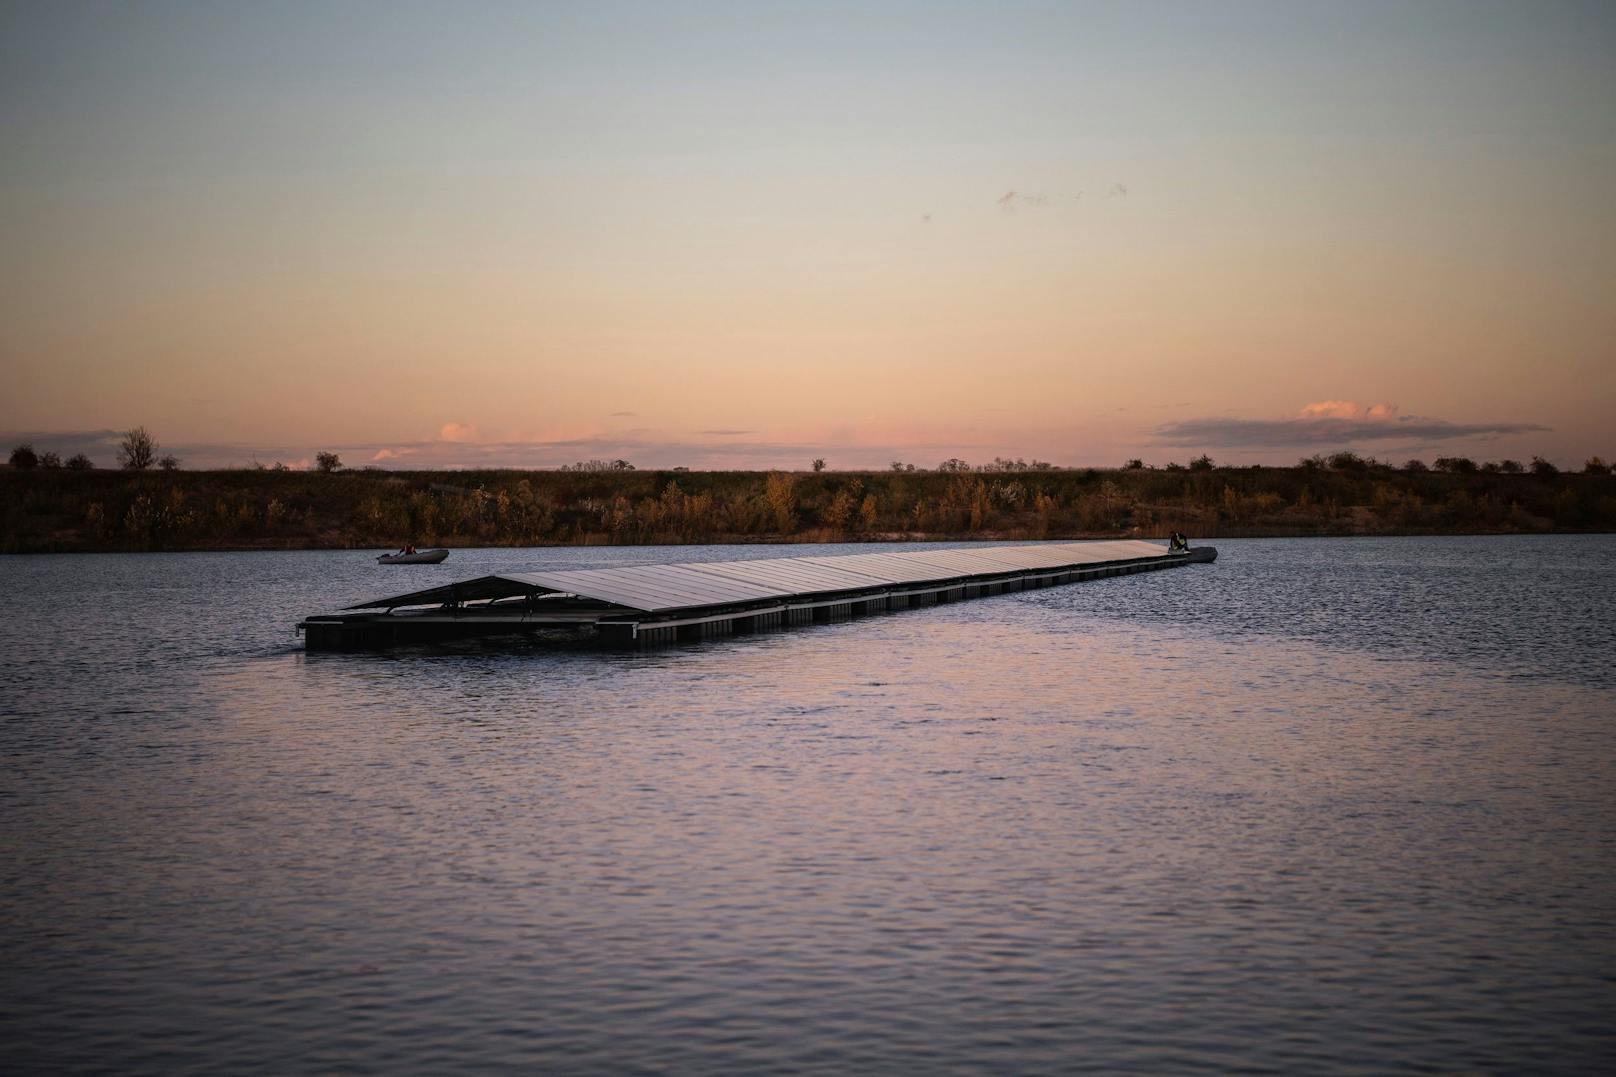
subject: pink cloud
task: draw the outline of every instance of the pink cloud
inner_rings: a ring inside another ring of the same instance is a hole
[[[475,425],[456,422],[448,422],[442,426],[439,432],[439,440],[449,442],[473,442],[479,440],[479,431]]]
[[[1351,401],[1329,400],[1309,404],[1303,407],[1299,413],[1302,419],[1345,419],[1365,421],[1391,421],[1396,418],[1399,410],[1397,405],[1383,403],[1363,406]]]

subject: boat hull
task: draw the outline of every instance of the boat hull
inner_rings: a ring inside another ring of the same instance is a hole
[[[400,554],[382,555],[376,558],[378,563],[384,565],[415,564],[435,564],[444,561],[450,552],[446,549],[435,549],[408,554]]]

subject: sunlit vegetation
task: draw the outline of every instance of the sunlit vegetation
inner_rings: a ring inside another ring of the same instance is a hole
[[[256,548],[395,548],[404,543],[457,546],[1116,537],[1160,537],[1177,528],[1194,537],[1584,531],[1616,530],[1616,476],[1597,458],[1578,471],[1472,466],[1394,467],[1343,453],[1286,468],[1217,466],[1203,456],[1188,467],[1115,469],[812,471],[794,473],[654,471],[612,467],[549,471],[415,472],[251,469],[231,471],[93,470],[74,465],[0,468],[0,549],[6,551]]]

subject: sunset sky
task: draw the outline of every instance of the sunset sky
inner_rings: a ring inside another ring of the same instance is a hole
[[[307,461],[318,448],[384,467],[536,466],[622,456],[643,467],[878,466],[1021,455],[1081,466],[1191,458],[1280,463],[1346,446],[1387,458],[1616,456],[1616,4],[1606,3],[1286,3],[1266,4],[448,4],[4,3],[0,21],[0,433],[112,463],[107,433],[142,422],[190,467]]]

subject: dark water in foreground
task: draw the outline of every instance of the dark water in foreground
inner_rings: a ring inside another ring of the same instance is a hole
[[[290,628],[300,614],[490,568],[802,553],[802,549],[460,551],[436,569],[381,569],[352,553],[0,558],[0,663],[0,1070],[103,1068],[154,1071],[1017,1071],[1597,1071],[1616,1059],[1616,537],[1224,541],[1220,563],[642,654],[474,645],[379,656],[303,655]]]

